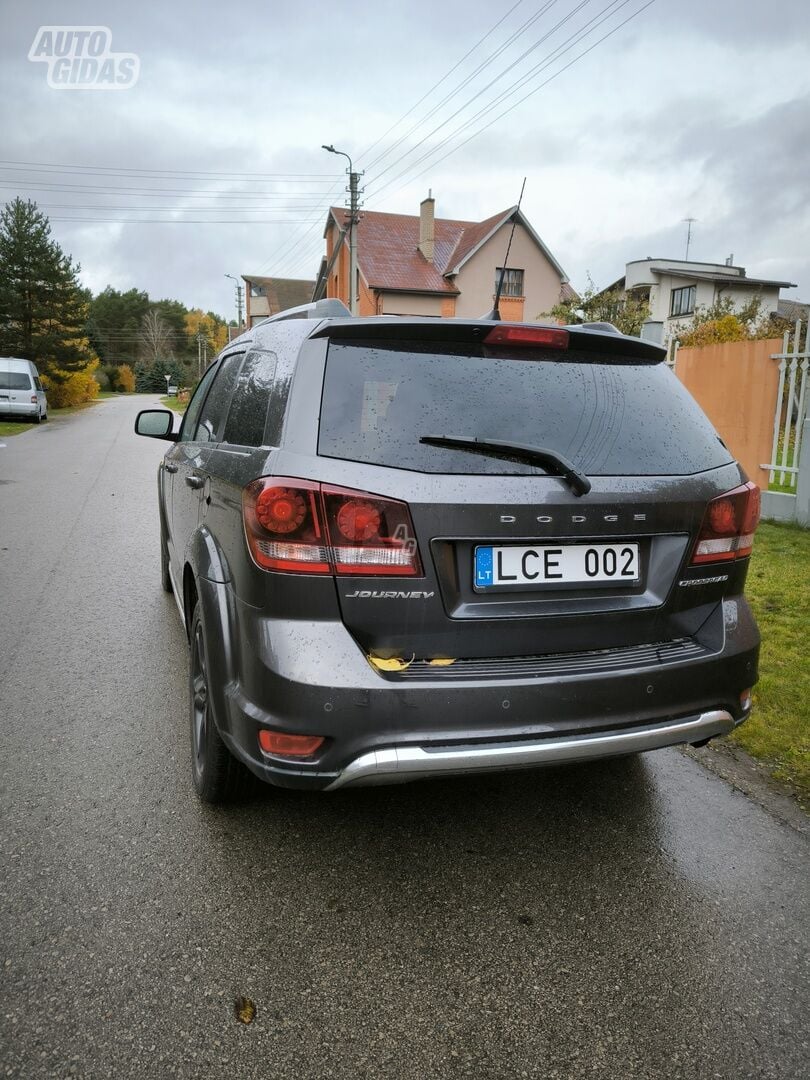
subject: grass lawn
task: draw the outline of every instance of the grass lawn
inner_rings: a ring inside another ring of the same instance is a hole
[[[11,421],[0,421],[0,436],[13,436],[28,430],[35,426],[34,424],[13,420]]]
[[[48,407],[48,418],[56,418],[78,412],[91,407],[99,400],[121,396],[116,393],[102,391],[97,398],[92,401],[82,403],[72,406],[60,408]],[[12,420],[13,421],[0,421],[0,436],[13,436],[29,430],[37,425],[30,423]]]
[[[754,708],[752,716],[732,737],[744,749],[770,766],[775,777],[790,782],[805,802],[810,801],[810,530],[792,526],[763,523],[757,532],[746,590],[762,634],[759,682],[754,690]]]
[[[181,414],[185,412],[189,400],[187,400],[180,402],[176,396],[163,396],[160,400],[165,407]]]

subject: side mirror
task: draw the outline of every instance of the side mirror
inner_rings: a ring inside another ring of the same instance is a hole
[[[140,435],[170,441],[177,441],[177,434],[172,431],[174,424],[174,414],[166,410],[143,410],[138,413],[135,423],[135,432]]]

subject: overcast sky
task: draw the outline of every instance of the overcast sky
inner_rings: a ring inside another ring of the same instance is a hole
[[[737,0],[592,0],[476,0],[277,3],[166,2],[0,2],[0,197],[33,197],[52,218],[54,237],[82,264],[82,279],[92,290],[138,288],[232,316],[234,292],[224,274],[261,273],[314,278],[320,259],[326,206],[342,203],[345,161],[320,149],[326,142],[350,153],[363,176],[367,209],[414,213],[430,187],[438,216],[481,219],[513,204],[526,174],[525,212],[579,290],[590,273],[600,287],[622,275],[626,261],[648,256],[684,258],[687,217],[694,217],[690,258],[723,262],[729,254],[752,275],[796,282],[784,295],[810,302],[810,2]],[[141,65],[137,84],[123,91],[49,88],[47,63],[27,59],[41,25],[109,26],[113,51],[137,54]]]

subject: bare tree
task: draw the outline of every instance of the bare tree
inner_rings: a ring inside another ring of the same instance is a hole
[[[141,354],[148,363],[153,363],[160,359],[174,359],[172,345],[173,337],[171,328],[161,317],[158,311],[153,310],[144,315],[138,336]]]

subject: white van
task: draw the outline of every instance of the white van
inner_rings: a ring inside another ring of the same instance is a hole
[[[41,383],[36,365],[30,361],[16,358],[0,357],[0,414],[32,420],[37,423],[47,419],[47,399]]]

